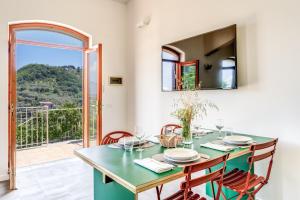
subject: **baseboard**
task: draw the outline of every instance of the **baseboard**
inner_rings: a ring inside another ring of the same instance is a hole
[[[3,173],[0,173],[0,181],[5,181],[9,179],[9,178],[8,174],[4,172],[5,173],[1,172]]]

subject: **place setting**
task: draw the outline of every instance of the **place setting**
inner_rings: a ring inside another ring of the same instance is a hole
[[[241,148],[247,148],[253,144],[256,144],[256,141],[252,140],[254,139],[248,136],[240,135],[231,135],[229,136],[225,136],[222,140],[223,143],[227,145],[237,146]]]
[[[158,160],[164,162],[172,164],[179,166],[189,165],[195,163],[201,162],[201,161],[209,159],[209,156],[205,154],[198,153],[198,152],[192,149],[186,148],[175,148],[173,149],[169,149],[165,150],[163,154],[157,154],[152,157],[153,158]]]
[[[170,149],[166,149],[163,153],[154,155],[150,158],[139,159],[135,159],[134,162],[135,163],[141,166],[157,173],[162,173],[173,169],[176,167],[183,167],[189,165],[195,164],[209,159],[209,156],[205,154],[198,153],[198,152],[192,149],[184,148],[174,148]]]
[[[192,130],[190,131],[192,131],[193,139],[200,139],[209,134],[213,133],[213,130],[204,128],[200,125],[198,124],[196,124],[192,126]]]
[[[109,148],[122,149],[126,150],[124,151],[129,151],[129,152],[134,150],[134,149],[139,152],[141,152],[146,148],[148,148],[154,146],[155,144],[147,140],[145,139],[147,138],[139,138],[136,136],[132,136],[134,137],[126,137],[122,138],[116,143],[115,143],[108,145]]]
[[[202,144],[201,143],[201,147],[204,147],[213,149],[226,152],[229,151],[231,151],[237,148],[249,148],[251,145],[257,143],[251,137],[243,135],[240,135],[233,133],[231,128],[226,129],[228,130],[223,131],[221,130],[223,127],[221,129],[219,125],[218,131],[218,135],[219,135],[218,139],[213,141]]]
[[[121,138],[115,143],[108,145],[108,147],[113,148],[120,148],[130,152],[134,149],[139,152],[145,151],[143,150],[146,148],[152,147],[156,144],[148,140],[149,136],[146,136],[146,132],[144,131],[139,127],[135,127],[135,132],[134,136],[125,137]]]
[[[200,145],[203,147],[209,148],[221,151],[229,151],[233,150],[237,148],[248,148],[250,145],[255,143],[251,137],[235,135],[231,135],[233,136],[226,136],[221,140],[217,140],[210,142],[205,143]]]
[[[167,131],[162,133],[161,135],[156,137],[158,140],[160,146],[164,148],[164,152],[156,154],[150,157],[141,159],[134,159],[134,163],[152,171],[156,173],[162,173],[173,169],[176,167],[182,167],[202,162],[210,158],[207,154],[202,154],[193,149],[191,149],[191,145],[184,145],[184,139],[182,136],[182,128],[177,128],[177,127],[171,131],[167,129]],[[205,133],[201,132],[202,136],[206,135],[208,131],[205,131]],[[198,131],[197,133],[200,133],[200,127]]]

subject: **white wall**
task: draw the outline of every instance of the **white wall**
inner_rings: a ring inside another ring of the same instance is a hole
[[[103,115],[104,133],[117,129],[127,129],[127,96],[126,73],[126,64],[127,60],[125,52],[126,52],[126,5],[109,0],[28,0],[24,1],[16,0],[0,0],[0,72],[1,76],[0,81],[0,151],[0,180],[6,178],[7,170],[8,127],[7,109],[8,107],[8,53],[7,41],[8,35],[8,23],[13,21],[26,20],[48,20],[65,24],[72,26],[89,34],[93,37],[93,44],[100,42],[103,44],[103,82],[106,86],[103,98]],[[125,81],[125,85],[121,87],[113,87],[107,86],[109,75],[120,75],[124,77]]]
[[[264,200],[298,199],[296,194],[300,186],[300,175],[296,173],[300,164],[300,136],[299,132],[300,116],[300,88],[299,79],[300,69],[299,65],[300,51],[300,16],[299,12],[300,2],[296,0],[248,0],[244,1],[236,0],[140,0],[133,0],[128,4],[129,36],[129,42],[130,46],[128,71],[130,83],[128,97],[129,107],[129,124],[131,128],[135,125],[143,126],[150,132],[157,134],[162,124],[175,120],[170,117],[171,106],[173,99],[178,93],[174,92],[164,93],[160,91],[161,83],[160,51],[161,45],[237,23],[238,47],[238,63],[239,89],[230,91],[202,91],[203,98],[211,100],[222,110],[209,116],[207,123],[212,122],[217,116],[225,119],[225,124],[232,127],[237,131],[253,134],[280,138],[278,150],[270,183],[259,195]],[[143,29],[136,28],[136,24],[149,15],[153,16],[151,24]]]
[[[125,87],[105,87],[104,100],[104,132],[118,128],[127,130],[127,123],[124,119],[128,118],[128,125],[132,129],[134,125],[142,125],[150,132],[158,132],[162,124],[175,120],[170,115],[172,99],[179,94],[175,92],[165,93],[160,92],[160,51],[161,45],[236,23],[238,27],[238,35],[239,89],[231,91],[202,91],[203,98],[211,100],[217,104],[221,110],[218,114],[214,113],[208,117],[207,123],[211,122],[217,116],[224,118],[226,125],[242,132],[280,138],[279,147],[270,184],[260,193],[260,197],[266,200],[297,199],[296,192],[300,185],[300,176],[295,174],[300,163],[299,157],[300,149],[300,135],[297,126],[300,122],[300,101],[298,77],[300,70],[297,62],[300,56],[300,16],[297,11],[300,5],[298,0],[255,0],[249,1],[229,0],[225,1],[213,0],[132,0],[129,4],[126,12],[126,6],[109,0],[50,0],[29,0],[25,1],[13,0],[0,1],[0,72],[2,76],[0,80],[0,153],[0,180],[7,170],[7,93],[8,89],[7,44],[7,23],[12,21],[37,19],[55,21],[73,26],[92,35],[94,43],[98,41],[103,43],[104,49],[104,83],[107,84],[108,74],[125,75]],[[135,25],[148,15],[152,16],[151,25],[142,29],[137,29]],[[126,34],[127,19],[129,28]],[[126,71],[126,62],[129,67]],[[128,95],[128,105],[126,99]]]

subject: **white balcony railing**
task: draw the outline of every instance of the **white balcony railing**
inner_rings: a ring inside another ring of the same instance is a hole
[[[51,143],[69,140],[82,140],[82,108],[72,108],[54,109],[50,109],[46,106],[41,107],[17,107],[17,149],[24,149],[37,147]],[[93,113],[91,121],[94,117],[95,112],[91,112]],[[94,134],[92,130],[91,136],[92,138]]]

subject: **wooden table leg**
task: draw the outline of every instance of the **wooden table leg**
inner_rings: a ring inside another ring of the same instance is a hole
[[[126,188],[114,181],[107,181],[105,184],[105,178],[103,174],[99,171],[95,169],[94,170],[94,200],[122,200],[137,200],[137,194],[135,194]]]

